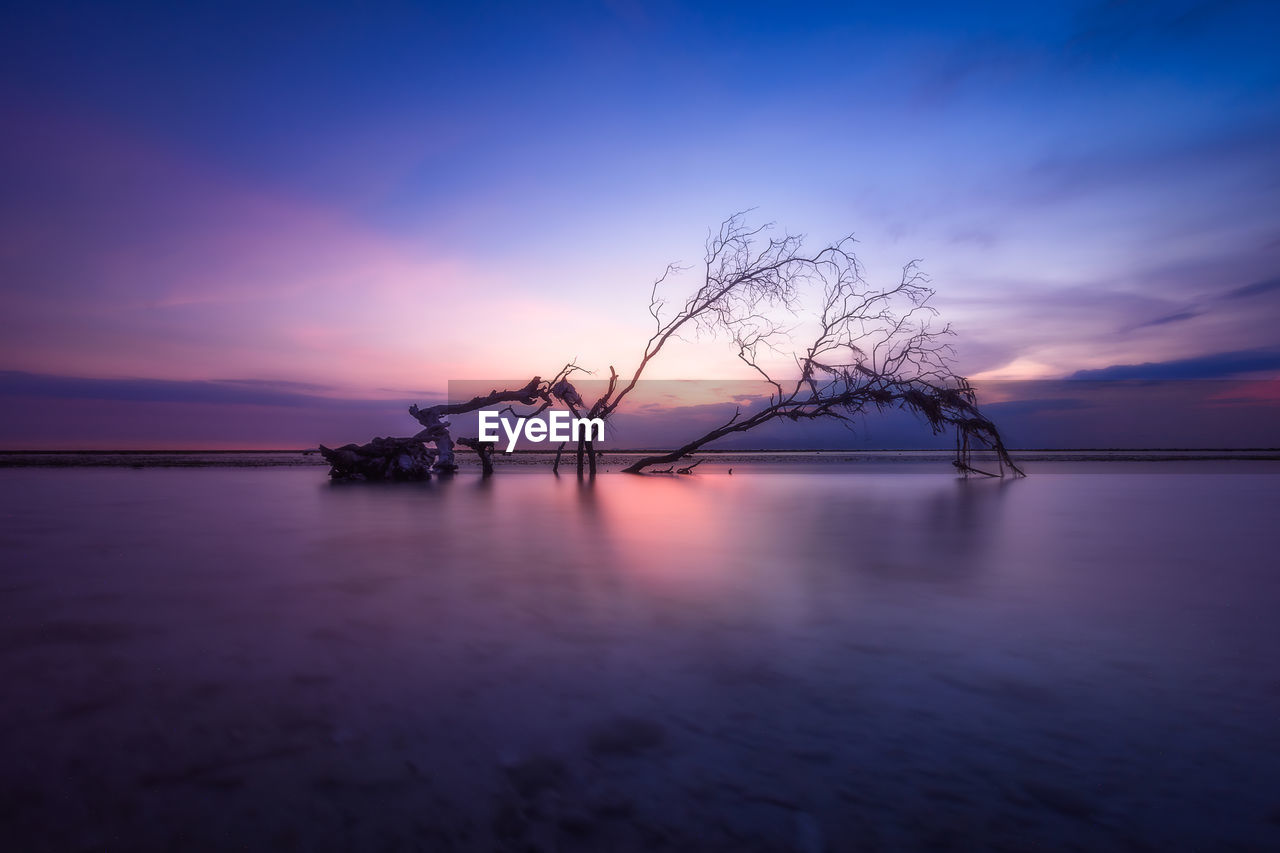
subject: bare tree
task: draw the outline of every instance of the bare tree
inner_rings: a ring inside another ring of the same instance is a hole
[[[551,380],[544,380],[537,375],[519,389],[497,390],[462,402],[441,404],[423,408],[411,404],[408,412],[426,428],[412,438],[417,441],[434,443],[438,454],[435,465],[436,470],[453,470],[457,468],[453,454],[454,441],[451,437],[449,415],[462,414],[502,404],[508,404],[500,411],[509,412],[518,417],[531,418],[559,402],[576,412],[575,406],[581,407],[581,398],[567,377],[583,370],[571,361],[561,368]],[[492,472],[492,443],[481,441],[477,438],[463,438],[456,442],[476,451],[480,456],[486,474]],[[516,412],[514,404],[534,407],[526,412]]]
[[[743,214],[738,214],[723,222],[718,232],[708,236],[703,283],[674,313],[667,313],[668,303],[659,291],[667,281],[685,269],[672,263],[653,284],[649,309],[655,328],[629,381],[618,387],[618,375],[611,365],[609,386],[591,409],[590,416],[608,418],[634,389],[645,371],[669,342],[685,333],[703,333],[735,328],[753,319],[763,319],[767,311],[792,307],[811,269],[823,263],[831,247],[811,257],[802,256],[802,239],[794,236],[768,237],[769,226],[749,227]]]
[[[638,384],[648,367],[674,338],[729,336],[740,359],[773,389],[761,406],[745,413],[740,407],[727,422],[669,452],[641,458],[624,470],[638,474],[655,465],[675,463],[716,440],[781,419],[796,421],[830,418],[852,424],[870,411],[896,407],[918,413],[936,434],[955,429],[957,468],[964,473],[1024,475],[1009,455],[994,424],[980,413],[972,385],[951,370],[950,326],[933,326],[932,290],[914,260],[904,268],[898,283],[878,290],[866,282],[850,236],[815,251],[806,251],[802,236],[774,234],[772,225],[750,226],[742,212],[729,218],[708,235],[701,286],[673,309],[660,292],[683,268],[671,264],[652,286],[649,310],[655,325],[634,370],[625,383],[612,365],[605,392],[589,408],[569,378],[585,369],[570,361],[548,381],[536,376],[518,389],[496,390],[464,402],[408,409],[425,429],[411,438],[379,439],[367,445],[322,450],[334,465],[333,476],[423,478],[428,470],[456,469],[448,416],[504,404],[502,411],[526,419],[561,404],[575,417],[610,419]],[[596,473],[597,455],[592,441],[584,439],[576,445],[577,474]],[[494,445],[472,437],[456,441],[479,454],[485,474],[491,473]],[[971,464],[974,450],[994,451],[999,473],[981,470]],[[807,327],[804,347],[796,347],[797,330]],[[806,312],[806,300],[820,294],[821,301]],[[691,473],[697,461],[676,471]],[[559,469],[562,444],[552,470]]]
[[[935,433],[955,428],[957,455],[953,464],[964,473],[996,474],[972,466],[973,450],[993,450],[1002,476],[1006,467],[1015,475],[1024,475],[1010,457],[994,424],[979,412],[972,385],[951,370],[950,326],[933,326],[932,291],[915,261],[905,267],[897,284],[880,290],[867,285],[850,236],[814,252],[805,252],[801,236],[771,236],[771,226],[749,227],[742,213],[727,219],[708,239],[703,284],[669,317],[657,288],[677,269],[671,266],[655,284],[649,308],[657,326],[630,381],[618,389],[615,377],[591,411],[594,416],[609,416],[636,386],[644,371],[671,339],[686,331],[730,334],[739,357],[773,389],[766,403],[745,415],[740,407],[729,421],[671,452],[641,458],[624,470],[636,474],[651,466],[678,461],[717,439],[784,418],[795,421],[831,418],[850,423],[871,410],[899,407],[920,414]],[[766,357],[780,354],[794,339],[779,317],[798,317],[807,294],[822,293],[807,346],[789,353],[794,378],[783,378]]]

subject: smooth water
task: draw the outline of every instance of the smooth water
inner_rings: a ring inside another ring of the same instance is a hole
[[[1167,463],[1132,469],[1061,465],[1020,481],[958,481],[941,467],[797,470],[759,466],[680,477],[601,476],[592,484],[538,470],[392,486],[331,485],[317,469],[0,470],[0,833],[8,850],[264,849],[515,850],[1277,849],[1280,843],[1280,578],[1276,531],[1280,476],[1276,465]]]

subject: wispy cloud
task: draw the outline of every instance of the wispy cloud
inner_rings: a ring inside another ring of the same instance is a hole
[[[318,393],[332,390],[325,386],[309,383],[247,379],[213,380],[168,380],[141,378],[109,379],[41,374],[18,371],[0,371],[0,396],[14,397],[93,401],[201,403],[287,407],[349,408],[362,405],[387,406],[387,400],[357,400]]]
[[[1067,378],[1078,380],[1149,380],[1230,378],[1259,372],[1280,370],[1280,350],[1247,350],[1243,351],[1224,352],[1177,360],[1136,364],[1113,365],[1105,368],[1077,371]]]
[[[1222,295],[1222,299],[1240,299],[1253,297],[1280,290],[1280,276],[1255,282],[1226,292]]]
[[[1139,323],[1130,327],[1131,330],[1166,325],[1186,321],[1202,315],[1203,312],[1196,310],[1187,310],[1167,315],[1151,320]]]

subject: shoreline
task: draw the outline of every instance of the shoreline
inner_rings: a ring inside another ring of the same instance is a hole
[[[328,463],[315,450],[52,450],[0,451],[0,468],[260,468],[327,467]],[[946,462],[952,458],[951,450],[704,450],[692,456],[727,465],[789,466],[798,464],[845,465],[910,465]],[[1016,459],[1023,462],[1081,463],[1280,462],[1280,449],[1077,449],[1073,450],[1012,450]],[[550,466],[555,452],[518,451],[496,456],[497,467],[522,468]],[[617,451],[603,450],[601,460],[604,465],[620,464],[654,451],[637,450]],[[457,457],[462,469],[479,468],[479,462],[472,452],[460,452]],[[571,455],[561,462],[574,468]]]

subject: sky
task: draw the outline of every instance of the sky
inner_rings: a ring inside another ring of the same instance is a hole
[[[598,370],[633,368],[649,332],[649,286],[669,262],[700,262],[707,230],[737,210],[823,245],[852,232],[872,283],[894,281],[902,264],[918,258],[936,290],[935,305],[955,330],[956,368],[979,381],[1093,379],[1251,379],[1280,377],[1280,10],[1273,2],[604,4],[42,3],[3,11],[0,50],[0,447],[250,447],[331,444],[414,430],[404,406],[441,398],[450,380],[550,375],[569,359]],[[681,342],[651,368],[656,379],[734,379],[742,374],[727,346]],[[669,285],[674,298],[695,284],[688,276]],[[1256,393],[1257,406],[1275,408],[1277,394]]]

